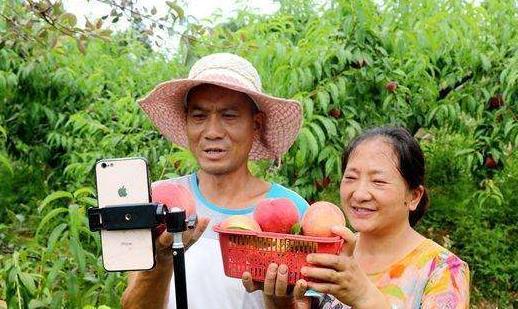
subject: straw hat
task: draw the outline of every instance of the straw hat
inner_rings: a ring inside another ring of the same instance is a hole
[[[288,150],[295,140],[302,123],[302,107],[297,101],[279,98],[267,95],[262,92],[259,74],[250,62],[236,55],[228,53],[218,53],[206,56],[197,61],[191,69],[187,79],[175,79],[159,84],[145,97],[138,101],[141,107],[161,133],[163,135],[174,143],[183,147],[189,147],[186,132],[186,118],[185,111],[186,97],[190,89],[198,85],[207,83],[227,88],[247,94],[255,102],[257,106],[265,115],[265,121],[262,133],[255,137],[249,156],[250,160],[269,159],[277,159]]]

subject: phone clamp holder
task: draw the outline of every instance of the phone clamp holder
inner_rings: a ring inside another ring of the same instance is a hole
[[[185,272],[185,259],[184,257],[185,249],[182,238],[182,233],[188,229],[194,229],[197,223],[197,218],[195,215],[187,218],[185,210],[177,207],[173,207],[169,209],[164,204],[156,203],[139,203],[141,204],[111,205],[100,208],[94,207],[88,209],[88,217],[89,227],[92,232],[97,232],[103,230],[111,231],[118,230],[145,229],[150,229],[155,228],[161,224],[165,224],[167,231],[173,234],[172,250],[176,298],[176,309],[187,309],[187,296]]]

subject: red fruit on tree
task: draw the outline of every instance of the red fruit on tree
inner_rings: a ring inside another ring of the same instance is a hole
[[[318,190],[327,188],[329,185],[331,181],[329,177],[327,176],[326,176],[321,180],[317,180],[314,182],[315,186]]]
[[[334,108],[329,111],[329,115],[336,119],[339,119],[341,115],[341,110],[337,108]]]
[[[352,67],[358,69],[363,67],[367,65],[368,64],[366,60],[362,58],[358,60],[357,61],[352,63]]]
[[[491,155],[487,155],[489,156],[486,156],[484,164],[487,168],[492,169],[496,169],[497,165],[497,163]]]
[[[323,188],[327,188],[329,186],[330,182],[331,182],[330,177],[327,176],[323,178],[322,181],[322,186]]]
[[[388,82],[385,86],[386,90],[390,92],[390,93],[394,93],[398,86],[398,83],[394,81],[392,81]]]
[[[489,109],[496,109],[501,108],[504,104],[504,100],[502,95],[501,94],[497,94],[489,99],[488,103],[489,107]]]

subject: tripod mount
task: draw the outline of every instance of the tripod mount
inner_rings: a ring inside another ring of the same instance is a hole
[[[111,205],[100,208],[89,208],[88,213],[89,227],[92,232],[97,232],[103,230],[111,231],[120,230],[145,229],[152,229],[157,227],[161,224],[165,224],[167,231],[173,234],[173,242],[171,247],[173,258],[173,262],[177,309],[187,309],[187,297],[185,271],[185,260],[184,256],[185,250],[182,238],[182,233],[188,229],[194,229],[197,223],[197,218],[195,215],[187,218],[184,209],[177,207],[168,208],[164,204],[156,203],[141,203],[137,204]]]

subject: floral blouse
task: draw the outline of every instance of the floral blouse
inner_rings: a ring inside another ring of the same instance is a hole
[[[470,278],[468,265],[452,253],[431,240],[425,239],[415,249],[399,261],[393,264],[385,271],[368,275],[378,288],[385,296],[393,309],[408,308],[469,308],[469,282]],[[328,309],[346,309],[350,307],[342,303],[330,295],[324,295],[317,308]]]

